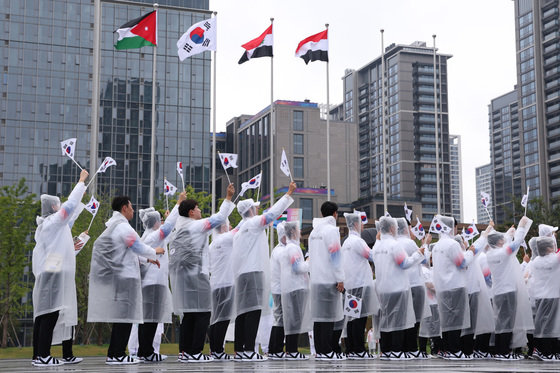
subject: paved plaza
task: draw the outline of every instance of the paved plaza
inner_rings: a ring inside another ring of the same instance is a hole
[[[104,364],[104,357],[87,357],[82,363],[74,365],[68,365],[55,368],[40,368],[31,366],[30,360],[0,360],[0,372],[60,371],[87,372],[208,372],[329,372],[337,371],[344,372],[399,372],[403,371],[422,372],[550,372],[560,372],[560,363],[547,363],[530,360],[514,362],[505,362],[489,360],[465,361],[454,362],[437,359],[406,361],[406,362],[373,360],[367,361],[347,361],[336,363],[311,360],[298,362],[268,361],[256,363],[226,362],[194,363],[180,363],[171,357],[162,363],[150,364],[141,364],[129,366],[111,366]]]

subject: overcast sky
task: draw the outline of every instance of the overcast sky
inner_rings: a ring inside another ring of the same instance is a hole
[[[409,44],[417,40],[427,42],[431,47],[433,34],[437,34],[436,45],[440,52],[453,55],[448,64],[449,106],[450,133],[461,135],[464,220],[468,222],[476,218],[475,168],[489,162],[488,107],[490,100],[512,90],[516,82],[514,8],[514,2],[510,0],[472,0],[468,1],[446,0],[345,0],[276,0],[210,0],[210,9],[218,12],[217,92],[217,130],[224,130],[228,119],[243,114],[255,114],[270,103],[270,58],[254,59],[242,65],[237,63],[243,52],[241,45],[261,34],[270,24],[269,18],[274,16],[274,64],[275,76],[274,93],[275,99],[292,100],[309,99],[313,102],[326,103],[325,63],[315,62],[306,66],[302,59],[294,57],[295,48],[301,40],[324,29],[324,24],[329,22],[330,104],[342,103],[342,78],[345,68],[358,69],[381,54],[379,30],[383,27],[385,44]]]

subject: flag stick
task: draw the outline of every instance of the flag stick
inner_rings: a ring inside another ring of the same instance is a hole
[[[80,170],[84,170],[83,169],[74,158],[71,158],[73,162],[77,165]]]
[[[184,178],[182,174],[180,174],[180,175],[182,182],[183,191],[186,192],[184,180]]]
[[[327,106],[327,120],[326,125],[327,137],[326,135],[327,143],[327,147],[326,145],[327,151],[327,201],[331,201],[331,188],[330,165],[330,113],[329,90],[329,60],[326,63],[326,72]],[[329,24],[325,24],[328,31]]]
[[[386,134],[385,111],[385,67],[384,44],[384,29],[380,29],[381,37],[381,60],[382,96],[382,106],[381,110],[382,112],[381,116],[382,124],[382,141],[383,163],[383,191],[384,205],[384,209],[386,212],[388,208],[387,197],[387,191],[388,187],[387,178],[387,163]]]
[[[527,214],[527,208],[529,200],[529,191],[530,187],[528,185],[527,190],[527,200],[525,206],[525,211],[524,216],[528,215]]]
[[[86,188],[89,187],[90,184],[92,183],[99,171],[99,168],[91,178],[89,182],[86,186]]]
[[[87,229],[88,232],[91,227],[93,221],[96,215],[93,215],[93,216]]]
[[[485,207],[485,209],[487,213],[490,220],[491,222],[492,220],[492,219],[490,215],[487,207]]]
[[[150,176],[149,199],[149,205],[152,206],[154,205],[155,186],[155,174],[156,170],[155,163],[156,141],[156,101],[157,85],[156,80],[157,76],[156,72],[157,52],[157,48],[154,44],[153,49],[152,76],[152,94],[151,101],[152,105],[151,110],[151,141],[150,164]],[[157,10],[158,5],[156,2],[153,6],[154,10],[158,11]],[[157,11],[155,16],[157,17]]]
[[[213,132],[212,141],[212,196],[211,211],[213,215],[215,213],[216,205],[216,66],[217,60],[216,58],[217,54],[215,49],[213,52],[213,96],[212,109],[213,125],[212,134]],[[215,19],[217,16],[217,12],[213,12]]]
[[[439,141],[438,114],[437,91],[437,77],[436,73],[437,69],[436,54],[436,34],[432,35],[433,39],[433,66],[434,74],[433,72],[434,86],[434,117],[435,139],[436,166],[436,179],[437,213],[441,215],[440,183],[440,166],[439,157],[440,159],[439,150]]]
[[[168,196],[169,195],[165,194],[166,200],[166,210],[169,210],[168,200]]]
[[[275,123],[274,96],[274,58],[272,54],[270,61],[270,94],[271,92],[270,101],[270,129],[269,133],[270,143],[270,197],[270,208],[274,203],[274,169],[273,165],[274,149],[274,139],[273,134]],[[274,246],[272,227],[269,227],[269,256]],[[274,18],[272,17],[270,18],[271,26],[273,26]]]

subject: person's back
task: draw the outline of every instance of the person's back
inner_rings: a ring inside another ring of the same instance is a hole
[[[342,268],[342,262],[340,250],[340,235],[339,230],[336,226],[336,222],[333,216],[313,219],[313,229],[310,234],[309,239],[310,275],[311,284],[333,284],[344,280],[344,276]]]

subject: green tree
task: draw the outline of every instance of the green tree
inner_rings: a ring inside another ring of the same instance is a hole
[[[16,341],[15,325],[17,321],[24,313],[31,302],[22,302],[22,298],[28,294],[31,289],[26,280],[26,276],[31,276],[30,254],[34,246],[33,233],[35,229],[35,220],[39,207],[34,194],[30,194],[23,178],[18,183],[12,186],[5,186],[0,189],[0,250],[2,257],[0,264],[0,315],[2,330],[1,348],[7,347],[10,331]]]

